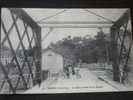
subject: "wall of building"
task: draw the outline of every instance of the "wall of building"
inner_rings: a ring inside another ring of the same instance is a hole
[[[60,55],[56,53],[51,50],[49,50],[45,52],[42,54],[42,70],[48,70],[52,72],[57,72],[61,70],[63,70],[63,57]]]

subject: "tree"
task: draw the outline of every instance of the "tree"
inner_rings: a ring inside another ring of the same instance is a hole
[[[62,39],[63,40],[57,41],[57,42],[53,44],[52,42],[50,46],[50,47],[66,56],[70,56],[73,55],[75,60],[76,61],[78,62],[80,58],[83,61],[81,62],[88,63],[97,63],[99,59],[104,58],[105,58],[106,51],[105,48],[105,44],[107,41],[105,39],[105,34],[103,32],[99,32],[95,37],[95,38],[90,37],[92,36],[87,35],[83,37],[77,36],[78,37],[73,37],[73,38],[70,36],[67,37]]]
[[[98,33],[95,37],[95,46],[96,46],[98,50],[97,49],[98,54],[98,58],[103,61],[107,61],[107,55],[108,51],[107,53],[108,50],[107,45],[110,43],[108,42],[110,41],[106,40],[106,36],[102,30],[101,29],[99,33],[98,31]]]

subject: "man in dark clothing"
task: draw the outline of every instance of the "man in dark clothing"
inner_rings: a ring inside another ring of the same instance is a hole
[[[64,67],[64,71],[66,74],[66,75],[68,79],[70,75],[69,74],[69,66],[68,65]]]
[[[75,75],[75,71],[74,66],[71,67],[72,71],[72,74]]]

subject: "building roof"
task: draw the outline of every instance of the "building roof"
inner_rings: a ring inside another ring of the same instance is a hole
[[[62,54],[53,49],[48,47],[48,48],[42,50],[42,53],[44,53],[50,50],[55,53],[63,56]]]
[[[54,49],[49,47],[47,48],[43,50],[42,49],[42,53],[44,53],[48,51],[49,50],[53,51],[53,52],[62,56],[64,57],[62,58],[69,59],[73,59],[74,57],[74,56],[71,52],[70,50],[68,54],[68,50],[66,51],[62,50],[62,48],[60,48]]]

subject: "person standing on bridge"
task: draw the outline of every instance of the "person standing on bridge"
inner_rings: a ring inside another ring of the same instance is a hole
[[[75,73],[77,78],[81,78],[81,76],[79,72],[80,71],[81,63],[83,61],[79,60],[79,64],[78,62],[76,69],[75,67],[75,72],[77,73]]]
[[[69,70],[69,65],[67,65],[64,67],[64,71],[68,79],[70,77]]]

